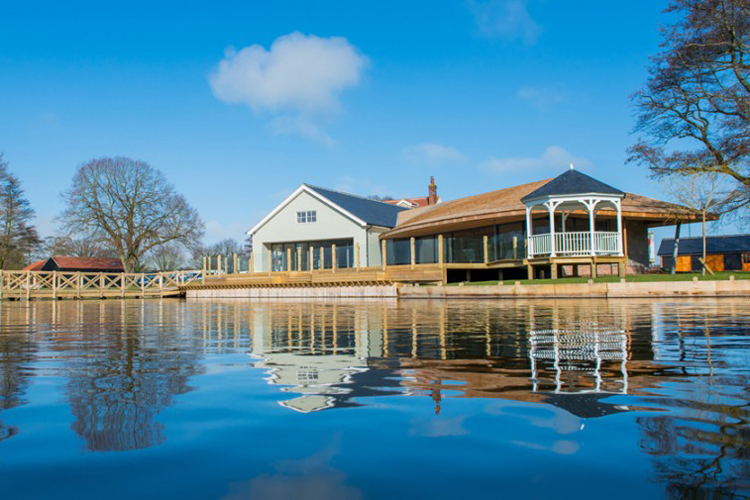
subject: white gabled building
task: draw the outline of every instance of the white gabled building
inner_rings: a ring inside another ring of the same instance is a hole
[[[252,236],[254,272],[293,270],[309,270],[311,260],[313,269],[331,268],[333,263],[332,250],[336,248],[336,268],[356,267],[355,250],[359,246],[360,266],[381,266],[380,234],[396,226],[398,213],[407,209],[399,206],[323,188],[303,184],[248,232]]]

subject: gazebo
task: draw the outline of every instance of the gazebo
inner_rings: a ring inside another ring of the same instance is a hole
[[[621,201],[626,196],[624,192],[578,171],[571,165],[570,169],[536,190],[521,198],[526,208],[527,259],[532,272],[534,265],[550,265],[552,278],[557,277],[557,264],[578,264],[583,263],[591,265],[592,276],[596,276],[596,263],[600,262],[620,265],[620,274],[624,273],[623,230]],[[616,214],[616,230],[596,230],[596,215],[601,209]],[[534,212],[538,212],[540,208],[548,213],[548,227],[543,228],[540,234],[534,230]],[[568,218],[575,213],[575,223],[570,231],[572,219]],[[588,223],[585,228],[582,215],[587,217]],[[556,214],[559,215],[559,227],[556,223]]]

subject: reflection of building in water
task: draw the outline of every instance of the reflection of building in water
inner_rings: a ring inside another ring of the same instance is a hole
[[[382,387],[398,385],[381,377],[392,372],[368,368],[367,359],[379,355],[382,351],[382,332],[370,325],[380,324],[372,315],[372,310],[348,306],[342,306],[338,303],[316,304],[289,303],[285,308],[256,308],[253,320],[253,335],[252,354],[262,359],[255,365],[268,370],[270,383],[283,386],[282,391],[299,395],[291,399],[280,402],[282,406],[305,413],[337,407],[356,406],[352,398],[386,394]]]
[[[237,323],[245,324],[250,334],[249,351],[262,360],[255,365],[267,370],[269,382],[296,396],[279,403],[302,413],[363,403],[360,397],[380,395],[398,385],[409,394],[424,394],[434,399],[437,412],[445,394],[467,397],[502,398],[532,402],[548,402],[580,415],[597,416],[624,410],[600,401],[610,395],[626,393],[631,386],[630,369],[638,379],[636,386],[648,385],[647,378],[660,368],[652,366],[651,350],[633,352],[631,342],[632,332],[627,308],[602,301],[582,306],[564,302],[528,303],[506,303],[503,308],[492,308],[468,302],[430,304],[426,303],[333,303],[287,302],[250,305],[227,301],[225,307],[207,311],[210,336],[227,339],[244,331]]]

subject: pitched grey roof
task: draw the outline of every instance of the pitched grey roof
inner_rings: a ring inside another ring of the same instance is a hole
[[[750,235],[730,235],[726,236],[712,236],[706,238],[707,254],[718,254],[750,252]],[[691,238],[680,238],[678,248],[678,255],[702,255],[703,249],[702,237],[693,237]],[[674,238],[662,239],[657,255],[662,256],[669,256],[673,255],[674,247]]]
[[[624,195],[625,193],[609,185],[595,179],[574,169],[570,169],[565,172],[534,191],[523,197],[520,201],[524,202],[534,199],[548,196],[581,194],[592,193],[614,195]]]
[[[359,218],[369,225],[391,228],[396,226],[398,213],[408,209],[398,206],[354,195],[348,194],[311,185],[305,183],[305,185],[319,194],[353,215]]]

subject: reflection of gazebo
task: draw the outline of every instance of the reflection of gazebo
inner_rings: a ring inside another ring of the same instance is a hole
[[[599,263],[619,264],[621,275],[625,270],[625,259],[623,249],[623,230],[621,202],[626,193],[577,171],[571,165],[570,169],[546,184],[520,199],[526,207],[526,229],[528,237],[527,256],[530,268],[540,265],[550,265],[552,278],[557,278],[557,265],[562,264],[588,264],[592,266],[592,276],[596,273],[595,266]],[[596,213],[601,209],[615,214],[616,227],[608,230],[596,230]],[[534,231],[533,210],[544,208],[548,213],[548,222],[545,226],[543,218],[538,231]],[[587,225],[579,214],[587,214]],[[571,214],[578,214],[575,219],[568,220]]]

